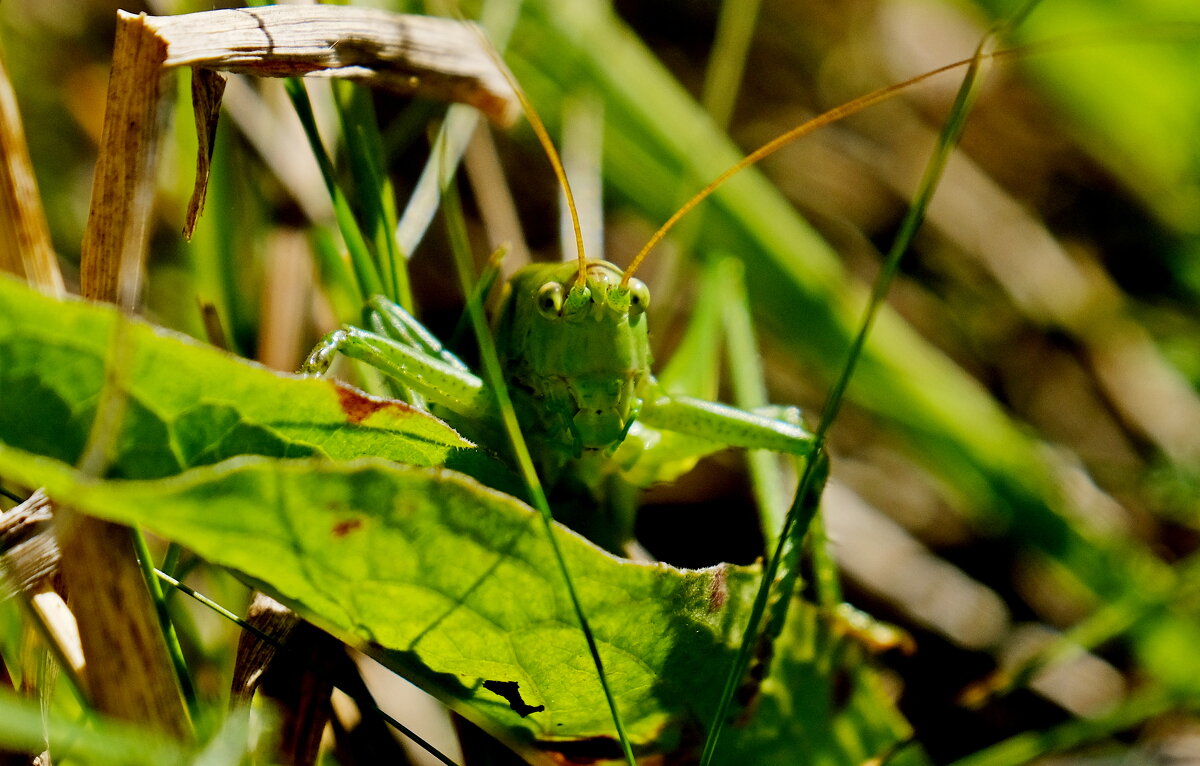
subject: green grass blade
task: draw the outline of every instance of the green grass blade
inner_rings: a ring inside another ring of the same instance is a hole
[[[478,128],[480,121],[479,113],[471,107],[455,104],[448,108],[445,119],[434,140],[429,160],[424,167],[395,232],[395,237],[401,251],[410,254],[414,252],[424,236],[438,208],[442,188],[450,181],[462,157],[472,133]],[[479,21],[488,32],[491,43],[499,53],[505,51],[522,8],[520,0],[493,0],[484,4]]]
[[[729,669],[716,711],[710,723],[700,761],[701,766],[712,763],[722,733],[728,720],[733,700],[758,646],[758,632],[768,611],[768,599],[789,545],[802,536],[818,511],[820,495],[828,470],[828,460],[823,450],[815,451],[806,459],[795,498],[788,511],[784,525],[760,581],[740,647]],[[781,597],[783,601],[783,613],[772,614],[773,618],[786,616],[786,604],[791,594],[785,592]],[[785,577],[794,578],[794,573],[787,573]]]
[[[413,305],[407,270],[408,253],[401,251],[393,234],[398,223],[393,187],[387,175],[381,137],[371,95],[368,90],[348,82],[334,82],[335,103],[341,123],[355,188],[358,206],[375,252],[379,254],[378,261],[386,296],[411,312]]]
[[[815,514],[819,500],[813,493],[819,494],[824,482],[816,476],[818,467],[827,462],[824,444],[864,345],[902,256],[906,252],[924,217],[925,210],[936,189],[939,178],[963,128],[979,84],[979,68],[985,44],[991,41],[990,34],[981,45],[960,89],[913,202],[906,215],[874,287],[858,332],[852,344],[845,364],[829,395],[814,435],[813,455],[805,464],[796,499],[788,515],[774,551],[764,573],[746,631],[746,639],[730,671],[716,716],[708,733],[701,759],[701,766],[710,764],[726,722],[731,701],[754,652],[761,621],[765,614],[768,594],[773,584],[790,537],[797,532],[802,535]],[[797,519],[803,511],[805,518]]]
[[[300,78],[288,78],[285,82],[285,88],[301,123],[333,203],[336,221],[350,255],[360,294],[359,304],[365,304],[366,300],[375,294],[384,294],[384,287],[377,261],[371,251],[346,195],[337,182],[333,162],[321,140],[311,102]],[[250,0],[249,6],[260,6],[268,4],[265,0]]]
[[[697,289],[697,300],[683,334],[670,360],[659,372],[657,379],[665,391],[703,398],[714,399],[719,388],[721,321],[721,304],[724,287],[719,269],[707,265],[699,271],[699,285]]]
[[[136,554],[152,601],[154,605],[169,657],[176,674],[184,700],[193,719],[197,719],[200,712],[200,708],[195,686],[174,625],[169,612],[166,599],[155,570],[152,556],[144,534],[140,529],[135,529],[133,536]]]
[[[595,638],[562,551],[554,535],[553,515],[519,426],[498,356],[482,306],[470,282],[471,260],[469,241],[456,190],[452,183],[443,188],[443,206],[463,295],[469,300],[467,308],[478,342],[486,380],[494,393],[517,464],[541,519],[559,571],[569,596],[611,714],[623,754],[629,766],[637,765]]]
[[[727,127],[739,92],[748,53],[762,0],[723,0],[721,7],[712,53],[706,72],[701,102],[716,124],[723,128]]]
[[[323,179],[333,202],[338,227],[349,252],[363,302],[371,296],[383,293],[383,285],[376,262],[351,208],[347,197],[337,182],[332,160],[325,149],[320,137],[310,99],[301,80],[290,77],[284,85],[300,120],[322,173]]]
[[[491,254],[484,265],[479,277],[474,286],[467,303],[476,302],[480,305],[487,305],[488,299],[502,275],[501,266],[508,252],[503,246]],[[454,350],[460,349],[467,332],[471,329],[471,321],[469,312],[464,309],[457,322],[445,347]]]

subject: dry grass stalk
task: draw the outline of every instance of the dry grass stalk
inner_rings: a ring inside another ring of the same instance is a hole
[[[6,69],[0,59],[0,269],[21,276],[30,284],[50,294],[60,295],[64,292],[63,281],[51,240],[28,150],[16,100]]]
[[[397,14],[375,9],[331,6],[272,6],[203,12],[176,16],[144,17],[144,24],[158,35],[166,47],[165,67],[189,66],[193,68],[193,97],[199,141],[196,182],[184,225],[184,235],[190,237],[202,208],[224,81],[215,70],[271,77],[302,76],[350,79],[405,95],[469,104],[500,124],[510,124],[519,113],[519,105],[509,80],[499,68],[497,57],[486,49],[486,39],[469,24],[441,18]]]
[[[15,595],[25,598],[52,651],[70,670],[74,678],[83,679],[84,660],[76,622],[73,615],[55,588],[54,580],[61,562],[57,541],[50,530],[53,514],[49,498],[39,490],[21,504],[0,513],[0,593],[0,599]]]
[[[136,556],[130,529],[85,516],[59,518],[64,580],[79,626],[87,667],[87,685],[95,707],[106,714],[145,725],[183,739],[191,728],[166,647]],[[84,296],[132,308],[138,294],[150,207],[162,103],[162,64],[165,59],[165,45],[137,16],[119,15],[113,66],[110,76],[102,147],[95,173],[92,201],[81,254],[81,285]]]
[[[145,23],[146,17],[119,12],[113,65],[110,76],[102,142],[94,177],[91,205],[81,251],[81,287],[84,296],[95,300],[108,301],[132,309],[136,303],[145,251],[145,243],[163,113],[164,92],[162,68],[167,56],[166,45]]]

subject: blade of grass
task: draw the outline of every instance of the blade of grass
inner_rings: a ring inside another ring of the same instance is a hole
[[[849,351],[847,360],[828,397],[814,435],[813,453],[805,465],[797,493],[797,500],[789,511],[773,554],[766,568],[754,603],[742,646],[731,668],[717,712],[712,721],[701,758],[701,766],[710,764],[725,725],[733,695],[749,665],[771,587],[790,537],[797,532],[802,533],[815,512],[816,499],[812,498],[812,506],[806,507],[798,501],[818,489],[816,471],[826,459],[825,443],[829,429],[837,416],[847,387],[872,326],[898,268],[901,257],[906,252],[923,220],[925,211],[936,190],[942,171],[965,126],[966,118],[977,95],[981,77],[981,63],[994,40],[1031,11],[1038,0],[1032,0],[1009,19],[990,30],[981,42],[964,78],[913,201],[908,210],[873,288],[863,319]],[[807,518],[797,519],[804,510]]]
[[[456,188],[451,182],[442,190],[443,208],[462,293],[469,301],[467,308],[478,343],[486,381],[495,394],[498,408],[520,472],[541,519],[586,644],[611,713],[622,751],[629,766],[637,766],[631,745],[622,723],[616,700],[611,690],[597,643],[557,540],[553,533],[553,515],[519,426],[483,308],[470,284],[471,258],[469,242]]]
[[[155,609],[168,654],[186,704],[193,719],[197,720],[201,711],[194,683],[169,611],[166,599],[156,574],[151,553],[144,534],[141,530],[134,528],[133,533],[134,547]]]
[[[371,95],[368,91],[347,82],[335,82],[334,87],[335,103],[341,124],[354,181],[358,206],[378,258],[387,297],[411,311],[413,304],[406,266],[408,254],[400,251],[394,235],[397,219],[393,187],[387,175],[380,133]]]
[[[764,372],[754,332],[748,295],[743,278],[743,269],[740,261],[731,258],[720,261],[720,280],[725,292],[722,310],[726,341],[725,348],[735,404],[744,409],[751,410],[769,405]],[[765,535],[772,535],[773,531],[782,527],[787,503],[777,460],[773,454],[764,450],[753,450],[746,453],[755,497],[761,516],[761,524]],[[765,541],[768,550],[774,541],[769,536]]]
[[[706,72],[701,102],[716,124],[723,128],[727,127],[739,92],[749,48],[758,17],[761,0],[725,0],[721,6],[712,53]]]
[[[724,0],[721,5],[712,49],[705,72],[700,103],[716,127],[723,131],[728,129],[734,106],[739,93],[748,54],[762,0]],[[676,228],[674,238],[678,252],[692,251],[703,226],[704,211],[702,207]],[[683,205],[694,193],[694,179],[686,177],[680,179],[679,201]]]
[[[501,270],[502,264],[508,253],[507,247],[502,245],[490,255],[474,287],[468,302],[476,302],[480,305],[487,305],[488,299],[501,276]],[[471,321],[468,313],[464,310],[451,334],[450,339],[446,346],[452,350],[460,348],[463,339],[470,328]]]
[[[362,304],[371,296],[383,293],[383,285],[377,264],[351,208],[347,197],[337,182],[332,160],[326,150],[318,130],[310,99],[301,80],[289,77],[285,82],[285,87],[303,127],[312,151],[318,162],[325,184],[333,202],[337,223],[350,255],[350,259],[356,276]]]

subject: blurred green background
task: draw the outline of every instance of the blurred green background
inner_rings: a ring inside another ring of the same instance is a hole
[[[1184,762],[1196,752],[1200,665],[1195,655],[1200,427],[1198,316],[1200,220],[1200,5],[1186,0],[1096,3],[1046,0],[1002,47],[1032,46],[997,61],[900,279],[833,435],[834,481],[824,512],[851,602],[914,633],[917,652],[883,654],[902,709],[936,762],[949,762],[1023,733],[1033,753],[1076,732],[1086,743],[1053,763]],[[557,136],[566,114],[581,115],[583,157],[578,185],[603,178],[605,256],[622,265],[676,205],[740,155],[813,115],[866,92],[970,55],[993,16],[1014,10],[1003,2],[765,2],[755,19],[752,4],[528,0],[512,35],[508,61]],[[653,290],[656,355],[668,361],[696,302],[697,264],[728,254],[743,261],[773,399],[817,412],[861,311],[865,293],[912,194],[958,81],[952,73],[798,142],[723,190],[640,274]],[[310,256],[309,220],[330,231],[329,205],[276,82],[242,84],[226,103],[207,214],[190,245],[177,234],[192,180],[194,140],[184,98],[163,164],[145,310],[155,321],[204,337],[197,299],[216,305],[232,349],[292,369],[321,331],[355,314],[343,293],[312,288],[323,281]],[[21,107],[54,239],[71,283],[86,216],[117,3],[58,0],[10,0],[0,5],[0,36]],[[722,454],[676,485],[653,489],[639,527],[651,552],[685,566],[754,559],[760,544],[739,455]],[[558,258],[558,188],[524,127],[494,136],[529,249],[542,258]],[[427,156],[427,135],[445,107],[375,99],[401,209]],[[423,317],[438,331],[454,326],[459,306],[438,225],[411,264]],[[157,13],[206,10],[211,3],[163,2],[142,9]],[[753,26],[744,62],[735,48],[738,22]],[[480,221],[475,231],[481,252],[497,233]],[[1020,680],[994,695],[997,668]],[[1036,657],[1060,659],[1039,673]],[[691,99],[706,99],[715,123]]]

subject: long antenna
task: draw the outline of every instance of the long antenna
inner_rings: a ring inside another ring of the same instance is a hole
[[[577,208],[571,187],[559,155],[539,114],[514,76],[509,70],[499,53],[491,44],[481,29],[474,27],[481,41],[482,47],[492,59],[499,71],[511,87],[553,170],[565,195],[575,237],[578,267],[574,287],[583,288],[586,283],[586,272],[587,260],[581,226]],[[455,13],[461,21],[465,21],[461,14]]]
[[[579,215],[569,181],[558,153],[539,115],[519,85],[503,66],[501,70],[508,79],[529,122],[551,165],[565,195],[576,243],[578,268],[575,282],[575,286],[582,288],[586,281],[586,269],[587,261]]]
[[[580,212],[575,206],[575,195],[571,191],[571,182],[566,179],[566,172],[551,139],[538,113],[524,93],[520,86],[510,80],[512,87],[531,127],[554,171],[566,197],[566,207],[571,215],[571,227],[575,232],[575,251],[580,267],[575,275],[575,287],[582,287],[587,280],[588,258],[583,251],[583,230],[580,226]]]
[[[830,110],[778,136],[748,155],[726,170],[697,193],[676,211],[654,234],[632,260],[623,275],[620,285],[626,287],[633,274],[653,249],[680,220],[708,197],[727,180],[741,171],[767,157],[793,141],[818,129],[887,99],[907,88],[930,78],[970,64],[974,59],[968,58],[941,67],[912,78],[866,94]]]

